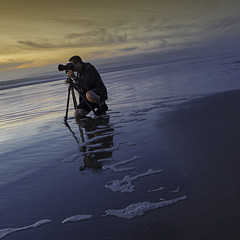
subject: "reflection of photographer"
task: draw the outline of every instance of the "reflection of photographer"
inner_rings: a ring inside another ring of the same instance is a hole
[[[86,98],[87,102],[80,98],[80,102],[75,112],[75,118],[77,119],[87,115],[93,109],[97,109],[95,114],[98,115],[104,114],[108,109],[108,108],[105,102],[107,99],[107,90],[102,80],[100,75],[93,65],[89,63],[84,63],[79,56],[74,56],[69,59],[69,63],[66,65],[59,65],[58,69],[61,71],[66,70],[68,77],[72,79],[77,85],[80,91],[84,96]],[[77,76],[73,73],[77,71]]]
[[[92,118],[85,118],[78,122],[79,129],[85,129],[85,135],[87,138],[86,144],[79,149],[84,153],[84,165],[80,167],[80,170],[84,170],[86,168],[98,169],[102,167],[102,163],[101,160],[111,158],[113,149],[112,148],[114,144],[113,139],[114,128],[110,123],[110,118],[105,116],[106,117]],[[101,126],[101,128],[98,127]]]

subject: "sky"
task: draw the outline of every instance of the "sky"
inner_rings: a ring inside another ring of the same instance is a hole
[[[90,0],[86,1],[78,0],[43,0],[39,1],[27,0],[0,0],[0,76],[7,72],[19,69],[34,69],[38,67],[67,62],[72,55],[80,55],[85,61],[95,59],[105,59],[123,56],[131,56],[135,54],[147,54],[188,49],[201,49],[219,51],[224,49],[233,51],[237,48],[240,35],[240,4],[239,0],[143,0],[100,0]]]

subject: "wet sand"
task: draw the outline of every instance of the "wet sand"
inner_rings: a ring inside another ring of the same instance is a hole
[[[173,111],[169,112],[162,117],[159,126],[170,159],[177,168],[184,187],[184,192],[189,198],[178,215],[175,216],[175,226],[173,239],[235,239],[239,239],[240,233],[240,151],[239,143],[240,135],[240,90],[235,90],[212,95],[183,104]]]
[[[239,89],[238,72],[227,70],[233,65],[225,64],[234,61],[224,59],[214,62],[197,61],[150,67],[106,74],[104,76],[110,93],[108,116],[98,119],[91,115],[78,124],[73,120],[71,108],[68,127],[62,122],[66,106],[66,86],[60,80],[55,83],[51,82],[3,90],[1,97],[1,104],[8,107],[3,108],[1,131],[2,142],[0,156],[0,188],[1,192],[0,205],[0,237],[11,232],[5,239],[38,239],[114,239],[163,240],[204,239],[238,239],[238,162],[239,150],[238,146],[239,126],[239,91],[233,91],[201,98],[213,92],[220,92],[232,89]],[[136,82],[134,89],[129,88],[129,82]],[[14,103],[19,98],[18,106]]]

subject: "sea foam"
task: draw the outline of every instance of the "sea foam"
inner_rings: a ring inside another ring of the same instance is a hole
[[[160,188],[149,190],[148,189],[148,193],[161,191],[165,188],[164,187],[160,187]]]
[[[149,169],[148,171],[142,174],[137,175],[132,177],[128,175],[126,176],[121,180],[114,180],[105,185],[105,187],[110,189],[114,192],[118,191],[123,192],[133,192],[134,190],[134,186],[132,183],[132,181],[136,180],[142,177],[149,176],[149,175],[162,172],[162,170],[157,170]]]
[[[128,160],[124,160],[114,164],[103,166],[103,169],[110,169],[114,171],[115,172],[119,172],[126,171],[134,169],[134,167],[126,168],[116,168],[119,166],[130,163],[131,162],[141,158],[140,156],[134,156],[134,157]]]
[[[119,145],[117,145],[112,147],[106,148],[102,148],[95,150],[88,151],[85,153],[97,153],[101,152],[99,153],[106,152],[112,152],[119,149]],[[92,148],[92,145],[91,146]]]
[[[86,220],[92,218],[92,215],[76,215],[71,217],[64,219],[66,220],[63,220],[62,224],[64,224],[70,222],[74,222]]]
[[[135,217],[144,215],[145,213],[146,212],[155,209],[171,205],[183,200],[187,200],[187,196],[183,196],[175,199],[174,199],[162,201],[154,203],[146,202],[142,202],[134,204],[132,204],[127,207],[123,209],[115,210],[107,210],[105,211],[106,215],[105,216],[111,215],[114,216],[121,218],[127,219],[131,219]]]
[[[51,222],[51,220],[45,219],[43,220],[41,220],[31,225],[19,228],[8,228],[0,230],[0,238],[3,238],[8,235],[12,233],[25,230],[39,227],[45,224],[47,224]]]

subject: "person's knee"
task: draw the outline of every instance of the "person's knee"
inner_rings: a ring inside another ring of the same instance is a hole
[[[95,103],[99,105],[100,105],[101,102],[99,94],[98,96],[94,91],[90,90],[86,93],[86,96],[87,100],[93,103]]]
[[[88,112],[82,109],[76,109],[74,115],[76,119],[86,116]]]
[[[90,90],[90,91],[87,92],[86,95],[87,100],[91,102],[95,102],[94,101],[96,97],[96,93]]]

